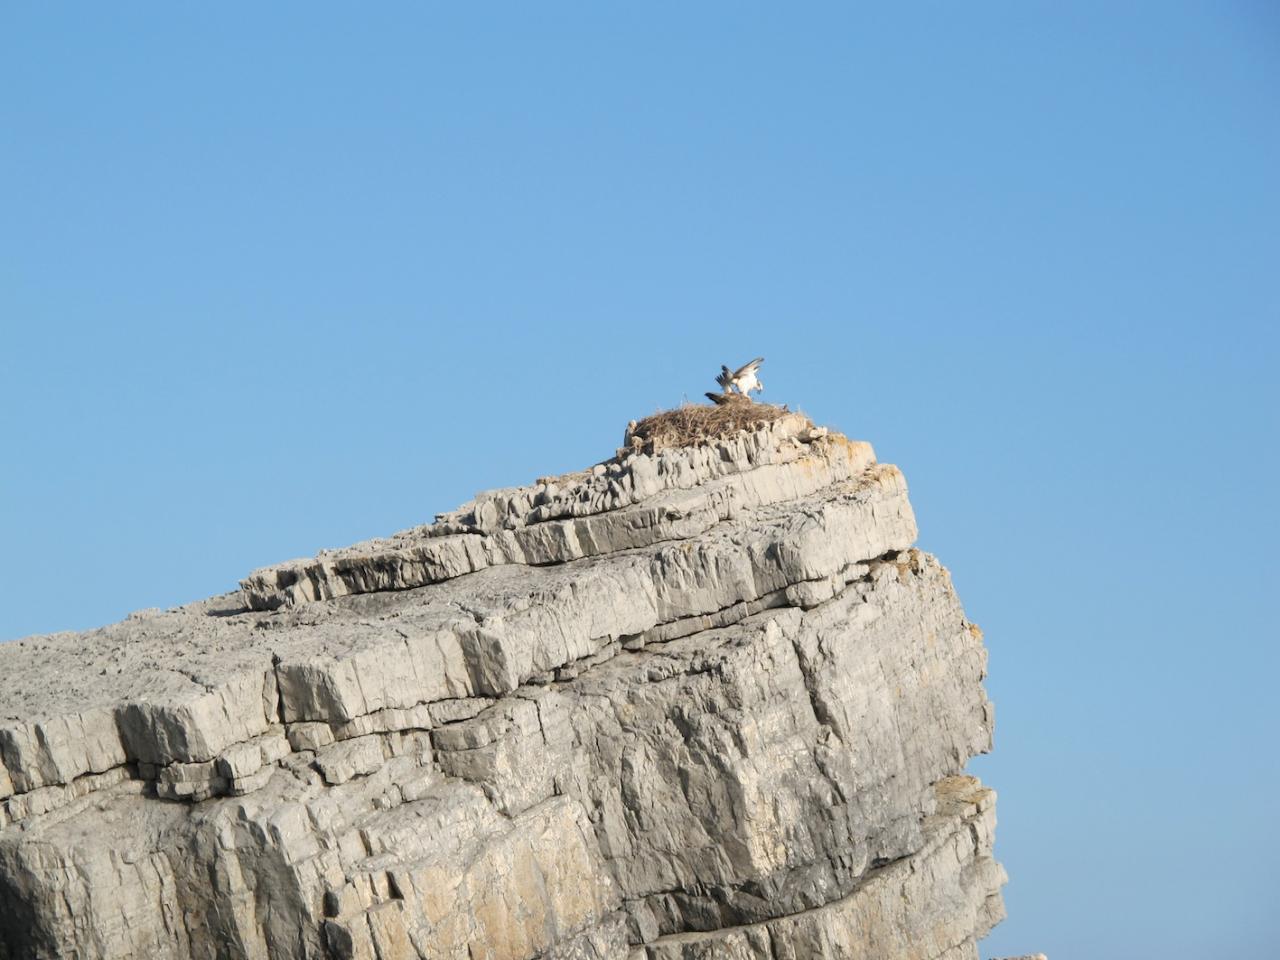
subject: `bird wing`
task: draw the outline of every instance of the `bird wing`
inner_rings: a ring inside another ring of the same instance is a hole
[[[729,402],[726,395],[722,393],[720,394],[708,392],[704,395],[715,404],[718,405],[722,405]]]
[[[722,373],[716,377],[716,381],[723,389],[727,391],[734,378],[734,374],[730,372],[727,366],[722,365]]]
[[[754,372],[764,361],[764,357],[757,357],[734,372],[733,379],[737,379]]]

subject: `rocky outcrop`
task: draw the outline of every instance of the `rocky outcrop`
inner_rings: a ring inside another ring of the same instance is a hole
[[[627,452],[586,472],[485,494],[424,528],[251,573],[238,592],[167,612],[147,611],[95,632],[38,637],[0,646],[0,958],[651,958],[739,957],[976,958],[976,941],[1001,917],[1002,870],[991,857],[994,797],[962,769],[990,745],[992,712],[981,686],[986,660],[980,631],[966,619],[943,566],[912,547],[917,532],[901,473],[875,461],[872,449],[789,414],[734,436],[656,452]]]

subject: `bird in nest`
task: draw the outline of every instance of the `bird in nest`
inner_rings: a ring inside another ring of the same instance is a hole
[[[759,357],[733,371],[722,365],[722,370],[715,380],[722,388],[721,394],[707,393],[707,397],[718,405],[737,401],[740,397],[749,400],[751,391],[762,392],[763,386],[757,375],[758,368],[764,361],[764,357]]]

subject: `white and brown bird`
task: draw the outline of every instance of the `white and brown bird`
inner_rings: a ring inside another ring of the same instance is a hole
[[[749,398],[737,393],[725,392],[721,393],[707,392],[705,395],[712,403],[718,406],[739,403],[746,403],[751,402]]]
[[[730,371],[727,366],[722,366],[722,372],[716,379],[725,394],[731,393],[731,388],[736,389],[738,393],[749,398],[749,394],[752,390],[759,392],[763,390],[763,385],[757,376],[757,370],[764,361],[763,356],[753,360],[734,371]]]

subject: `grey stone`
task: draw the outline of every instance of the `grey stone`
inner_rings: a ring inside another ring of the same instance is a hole
[[[976,960],[976,942],[1000,916],[1003,873],[991,858],[994,796],[962,772],[968,758],[989,748],[993,711],[982,690],[986,653],[938,561],[912,548],[916,528],[902,475],[859,444],[790,414],[762,429],[655,455],[629,451],[590,470],[486,494],[420,528],[249,574],[239,592],[168,611],[144,611],[112,626],[0,647],[0,960],[57,958],[463,958],[576,960],[802,956]]]
[[[453,578],[498,564],[562,562],[690,535],[730,516],[735,508],[791,500],[862,472],[874,459],[869,445],[813,432],[805,417],[791,414],[755,432],[697,447],[629,457],[617,466],[619,479],[607,480],[605,465],[597,465],[587,474],[572,477],[548,500],[548,487],[540,484],[485,494],[436,523],[319,557],[255,571],[241,584],[248,602],[256,609],[389,589],[406,589]],[[643,510],[630,509],[646,500]]]
[[[357,776],[365,776],[375,771],[382,765],[384,758],[381,738],[372,734],[333,744],[317,752],[315,763],[327,783],[331,785],[340,785]]]
[[[297,751],[309,750],[315,751],[334,742],[335,738],[332,729],[327,723],[315,722],[297,722],[286,725],[288,742],[292,750]]]
[[[999,891],[1006,878],[1003,870],[992,858],[988,838],[994,826],[994,811],[987,791],[967,776],[940,781],[935,790],[964,796],[963,810],[954,808],[926,819],[921,843],[912,856],[871,870],[855,890],[819,906],[777,918],[729,929],[659,936],[644,945],[647,960],[700,960],[704,958],[732,958],[770,960],[780,955],[846,958],[850,960],[876,960],[892,956],[965,958],[978,959],[976,941],[1005,916]]]

